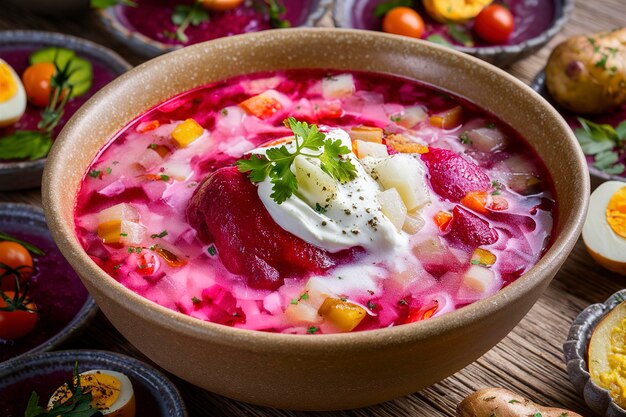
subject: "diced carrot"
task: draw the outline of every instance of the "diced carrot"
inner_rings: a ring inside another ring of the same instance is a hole
[[[444,112],[434,115],[430,117],[429,121],[432,126],[444,129],[451,129],[456,127],[461,124],[463,116],[463,110],[461,106],[457,106]]]
[[[382,143],[383,133],[383,129],[377,127],[373,127],[361,125],[352,127],[349,133],[350,136],[353,141],[359,140],[378,143]]]
[[[264,93],[252,97],[238,104],[240,107],[250,114],[262,119],[267,119],[273,115],[283,107],[280,102]]]
[[[446,229],[453,217],[454,216],[450,213],[445,211],[440,211],[434,216],[434,220],[440,230],[443,231]]]
[[[439,306],[437,300],[434,300],[423,307],[411,309],[405,323],[411,323],[419,321],[430,318],[437,312]]]
[[[149,121],[145,121],[140,123],[136,128],[136,132],[139,133],[145,133],[149,131],[151,131],[159,127],[161,123],[157,120],[151,120]]]
[[[171,134],[172,138],[176,143],[179,147],[184,148],[197,139],[204,133],[204,130],[194,119],[190,118],[182,122],[177,125]]]
[[[405,137],[397,134],[393,134],[389,135],[385,138],[386,144],[396,151],[400,153],[413,153],[424,154],[429,152],[429,148],[421,144],[411,141]]]
[[[487,207],[488,203],[488,197],[486,192],[482,191],[473,191],[466,194],[466,196],[461,199],[460,203],[464,206],[476,212],[481,213],[487,213],[488,211]]]

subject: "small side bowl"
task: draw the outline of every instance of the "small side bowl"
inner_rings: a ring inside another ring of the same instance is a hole
[[[626,417],[626,411],[615,403],[607,390],[600,387],[592,381],[588,370],[587,355],[590,339],[595,328],[604,317],[616,306],[626,299],[626,290],[621,290],[609,297],[605,302],[591,305],[582,311],[574,321],[571,327],[567,340],[563,345],[564,355],[568,373],[571,381],[577,391],[582,394],[587,404],[597,415],[609,417]]]
[[[40,47],[55,46],[69,48],[93,60],[99,61],[106,65],[118,76],[132,68],[130,64],[110,49],[84,39],[59,33],[40,31],[0,31],[0,50],[13,45],[17,47]],[[40,187],[41,179],[46,158],[30,161],[0,162],[0,191],[17,190]]]
[[[555,16],[551,26],[537,36],[526,40],[520,43],[512,45],[501,45],[474,47],[453,46],[454,49],[477,57],[483,60],[500,67],[507,67],[511,65],[515,62],[535,53],[550,41],[562,28],[569,18],[574,8],[574,0],[555,0]],[[333,18],[335,26],[343,28],[370,29],[355,24],[355,14],[364,10],[363,4],[364,0],[344,0],[340,1],[335,1],[333,9]]]
[[[125,23],[125,19],[122,13],[123,4],[106,8],[98,11],[100,21],[104,28],[114,36],[119,41],[127,45],[135,52],[148,58],[152,58],[160,55],[169,52],[182,48],[182,45],[176,45],[166,44],[153,39],[139,32],[133,30]],[[316,25],[318,21],[322,18],[331,2],[331,0],[312,0],[311,11],[304,23],[299,27],[311,27]]]
[[[82,372],[93,369],[112,370],[124,373],[131,381],[135,393],[137,416],[164,417],[187,417],[188,413],[178,390],[163,374],[152,367],[136,359],[116,353],[104,351],[73,350],[39,354],[15,360],[0,366],[0,415],[20,415],[24,410],[32,391],[36,391],[40,398],[40,404],[44,404],[57,387],[71,379],[74,364],[78,362],[78,371]]]
[[[52,247],[56,248],[46,224],[42,209],[26,204],[2,203],[0,207],[0,231],[10,232],[17,229],[28,232],[49,243]],[[40,343],[28,348],[28,345],[20,347],[19,343],[29,343],[27,339],[18,339],[11,348],[15,347],[14,351],[16,355],[9,360],[36,353],[53,350],[84,329],[94,318],[98,310],[96,303],[91,296],[86,295],[85,302],[72,319],[58,332]],[[3,357],[8,348],[0,344],[0,363],[2,363]],[[83,286],[75,274],[76,285]],[[57,253],[59,260],[65,262],[60,253]],[[71,267],[67,264],[66,269],[72,272]],[[36,326],[34,332],[38,331]],[[7,231],[7,224],[10,229]]]

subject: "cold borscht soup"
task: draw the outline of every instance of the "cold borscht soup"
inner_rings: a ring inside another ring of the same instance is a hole
[[[549,244],[556,207],[550,178],[540,159],[513,129],[471,103],[418,81],[373,73],[301,69],[241,76],[192,90],[157,106],[128,125],[105,146],[84,175],[75,206],[76,234],[89,256],[116,281],[153,302],[198,319],[239,328],[297,334],[321,334],[376,329],[430,319],[488,297],[519,278],[539,260]]]

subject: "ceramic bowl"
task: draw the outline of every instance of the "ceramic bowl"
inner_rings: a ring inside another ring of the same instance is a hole
[[[124,13],[124,8],[129,6],[118,5],[104,9],[98,10],[100,21],[106,30],[108,31],[121,42],[127,45],[134,51],[139,54],[149,58],[173,51],[182,47],[181,45],[174,45],[161,42],[133,29],[132,25],[128,20]],[[309,12],[304,21],[300,26],[305,27],[314,26],[323,16],[332,0],[309,0]],[[302,5],[301,0],[287,0],[285,5],[292,8],[296,13],[301,11]]]
[[[63,131],[53,150],[44,176],[43,203],[56,240],[110,321],[141,351],[170,372],[205,389],[243,401],[281,408],[314,410],[351,408],[369,405],[412,393],[447,377],[478,358],[502,339],[530,309],[568,256],[579,235],[586,212],[589,193],[589,181],[585,161],[574,136],[557,112],[546,101],[519,80],[480,60],[445,47],[376,32],[334,29],[285,29],[227,38],[188,47],[147,62],[121,77],[86,104]],[[91,161],[112,136],[137,116],[174,95],[208,83],[242,74],[290,68],[323,68],[380,72],[421,80],[467,98],[518,130],[542,157],[553,177],[557,201],[561,201],[552,245],[540,262],[514,283],[493,296],[443,316],[413,324],[356,333],[323,335],[313,337],[250,331],[199,321],[152,303],[119,284],[99,268],[82,249],[75,234],[73,213],[76,191]]]
[[[599,416],[614,417],[626,417],[626,411],[615,403],[607,390],[600,387],[591,381],[587,363],[589,343],[594,329],[608,313],[626,298],[626,290],[621,290],[609,297],[605,302],[591,305],[582,311],[572,324],[567,340],[564,344],[564,356],[569,376],[575,388],[584,398],[588,406]]]
[[[26,204],[0,203],[0,231],[33,243],[46,252],[47,256],[44,261],[37,264],[43,272],[34,274],[30,292],[31,298],[37,305],[41,314],[37,325],[31,333],[14,341],[0,341],[0,364],[4,361],[24,355],[53,350],[84,329],[93,319],[97,312],[96,303],[87,293],[77,276],[55,246],[45,221],[42,209]]]
[[[96,369],[117,371],[125,374],[131,381],[135,395],[137,416],[164,417],[187,417],[186,407],[176,387],[163,374],[152,367],[136,359],[116,353],[100,351],[74,350],[39,354],[15,360],[0,367],[0,414],[4,416],[22,415],[32,391],[36,391],[40,398],[40,405],[44,405],[56,388],[71,380],[74,364],[78,362],[78,372]]]
[[[571,14],[574,6],[574,0],[554,0],[555,8],[553,21],[549,27],[537,35],[516,44],[473,47],[454,45],[454,49],[470,54],[500,67],[506,67],[534,53],[540,49],[561,30]],[[337,27],[373,30],[381,30],[381,21],[372,14],[376,5],[383,2],[383,0],[343,0],[335,2],[333,9],[333,19]],[[526,3],[532,7],[537,1],[519,1],[521,10],[529,7]]]
[[[575,115],[565,110],[560,109],[552,100],[546,86],[545,73],[543,70],[536,75],[531,84],[531,88],[543,96],[553,104],[563,115],[569,119],[575,120]],[[616,175],[607,173],[594,167],[592,161],[588,166],[591,177],[592,189],[594,189],[603,182],[612,180],[613,181],[619,181],[626,182],[626,173],[623,175]],[[615,114],[624,113],[624,117],[626,117],[626,105],[622,109]]]
[[[50,46],[57,46],[71,49],[93,61],[101,63],[112,72],[114,76],[120,75],[132,67],[131,65],[114,52],[107,48],[87,40],[59,33],[39,31],[0,31],[0,58],[4,51],[11,51],[15,48],[42,48]],[[46,158],[33,161],[20,161],[12,162],[0,161],[0,191],[18,190],[39,187],[41,183],[41,178]]]

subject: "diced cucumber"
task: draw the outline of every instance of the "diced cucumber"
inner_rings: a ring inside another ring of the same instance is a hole
[[[64,69],[69,62],[68,70],[72,73],[67,82],[73,86],[72,97],[80,96],[88,92],[92,85],[93,75],[92,64],[87,60],[76,56],[74,51],[66,48],[54,47],[48,47],[32,53],[29,60],[31,65],[36,63],[45,62],[55,63],[59,68]]]
[[[31,55],[29,60],[31,65],[36,63],[47,62],[53,63],[56,62],[60,68],[64,68],[68,61],[74,58],[76,55],[74,51],[66,48],[52,47],[41,49],[36,51]]]

